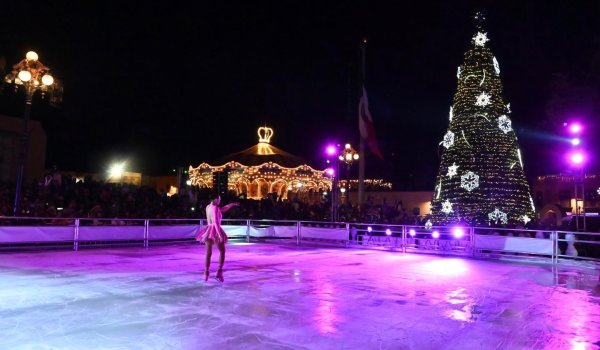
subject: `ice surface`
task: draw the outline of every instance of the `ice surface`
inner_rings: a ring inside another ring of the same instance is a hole
[[[224,285],[212,279],[207,283],[202,281],[204,246],[183,244],[145,249],[126,247],[69,251],[10,252],[0,254],[0,349],[351,349],[598,349],[600,344],[600,298],[599,273],[597,269],[518,263],[512,263],[371,250],[307,248],[264,244],[229,244]]]

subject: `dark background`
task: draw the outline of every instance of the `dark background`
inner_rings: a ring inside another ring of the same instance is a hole
[[[112,161],[128,160],[128,169],[149,174],[169,174],[174,166],[196,165],[254,145],[257,141],[256,128],[265,124],[275,128],[272,144],[308,160],[315,167],[324,168],[323,147],[329,141],[358,143],[357,110],[360,70],[359,41],[367,36],[367,85],[371,111],[385,161],[367,154],[367,176],[393,180],[398,189],[432,189],[438,165],[438,145],[448,125],[448,112],[456,87],[456,71],[475,31],[471,17],[478,8],[487,11],[488,44],[499,61],[507,101],[511,103],[513,127],[517,130],[528,177],[567,171],[563,158],[568,146],[560,124],[571,117],[587,121],[585,144],[590,154],[598,150],[600,87],[600,6],[597,1],[507,1],[489,2],[461,1],[382,2],[364,1],[280,1],[198,2],[201,4],[132,2],[20,2],[4,6],[0,35],[0,50],[10,66],[23,58],[27,50],[36,50],[42,60],[64,84],[64,103],[57,110],[39,102],[33,105],[33,118],[42,121],[48,135],[47,164],[64,170],[98,172],[106,170]],[[22,96],[5,94],[1,98],[1,113],[22,116]],[[588,172],[597,171],[598,163],[593,157],[588,165]]]

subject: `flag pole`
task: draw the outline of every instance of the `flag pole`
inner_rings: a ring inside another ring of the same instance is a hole
[[[360,144],[359,142],[359,169],[358,192],[358,205],[360,205],[362,209],[364,201],[364,190],[365,168],[365,149],[364,140],[362,136],[359,131]],[[361,92],[365,84],[366,76],[366,49],[367,39],[363,38],[361,42],[360,48],[361,52],[361,71],[360,88]]]

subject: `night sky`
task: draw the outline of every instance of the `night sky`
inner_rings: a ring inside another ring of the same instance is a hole
[[[555,136],[564,133],[560,123],[569,118],[579,118],[591,123],[600,117],[600,4],[596,1],[508,1],[486,2],[460,1],[418,2],[326,1],[278,1],[200,2],[194,7],[185,3],[113,2],[50,2],[4,4],[0,35],[0,50],[11,66],[33,49],[64,84],[64,102],[58,110],[37,102],[33,108],[33,118],[42,121],[48,135],[47,164],[65,170],[93,172],[105,171],[111,161],[127,160],[130,170],[156,175],[168,174],[174,166],[196,165],[251,146],[257,143],[256,128],[266,124],[276,129],[272,144],[308,160],[311,165],[324,169],[323,146],[329,141],[358,143],[357,110],[360,75],[359,42],[364,35],[368,38],[366,83],[371,111],[385,161],[367,155],[367,176],[393,179],[399,189],[432,189],[438,165],[438,144],[448,127],[448,112],[456,87],[456,71],[475,31],[471,16],[482,7],[487,14],[488,43],[500,63],[505,96],[511,104],[513,126],[518,134],[528,177],[567,170],[561,159],[569,145]],[[2,96],[1,110],[5,114],[22,115],[20,96]],[[598,123],[586,128],[588,149],[599,150]],[[599,162],[591,159],[589,171],[597,171]]]

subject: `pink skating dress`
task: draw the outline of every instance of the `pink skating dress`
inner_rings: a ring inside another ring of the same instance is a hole
[[[211,203],[206,207],[207,225],[198,231],[195,237],[197,241],[204,243],[210,239],[217,243],[227,243],[228,238],[225,232],[221,226],[222,214],[222,210],[218,206]],[[233,204],[230,204],[223,207],[223,211],[227,211]]]

